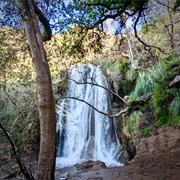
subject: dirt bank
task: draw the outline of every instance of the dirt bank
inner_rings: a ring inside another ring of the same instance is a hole
[[[146,138],[137,141],[136,146],[137,154],[133,160],[129,162],[127,166],[107,169],[102,167],[97,170],[93,170],[93,167],[90,167],[80,172],[73,174],[69,174],[67,179],[70,180],[125,180],[123,179],[132,180],[176,180],[180,179],[180,129],[172,127],[163,127],[158,129],[156,135]]]

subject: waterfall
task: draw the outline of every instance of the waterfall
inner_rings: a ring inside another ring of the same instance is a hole
[[[60,101],[58,105],[57,112],[58,116],[57,127],[57,150],[56,167],[59,168],[67,167],[88,160],[99,160],[105,162],[106,166],[119,166],[123,165],[119,162],[119,158],[121,151],[119,140],[117,138],[117,131],[116,119],[111,119],[104,115],[96,111],[85,103],[78,100],[82,100],[92,105],[99,110],[105,112],[109,113],[111,108],[110,100],[108,91],[103,88],[94,85],[92,84],[96,84],[108,88],[108,83],[99,66],[89,65],[79,65],[69,70],[68,75],[68,86],[67,97],[72,97],[77,99],[66,98]]]

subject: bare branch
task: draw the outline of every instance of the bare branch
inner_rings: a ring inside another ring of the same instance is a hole
[[[117,97],[127,105],[127,102],[121,97],[116,93],[111,90],[110,89],[100,85],[92,82],[85,82],[81,83],[74,80],[74,79],[69,78],[67,79],[71,80],[77,84],[88,84],[103,88],[104,89],[108,91]]]
[[[99,113],[107,116],[110,118],[112,118],[117,117],[126,112],[129,110],[129,107],[127,107],[121,111],[116,114],[109,114],[98,109],[86,101],[85,100],[74,97],[62,97],[60,98],[55,98],[58,99],[72,99],[80,101],[86,104],[92,108]]]
[[[119,16],[125,12],[127,6],[124,6],[123,8],[119,10],[116,14],[110,15],[104,15],[104,18],[101,19],[96,22],[95,22],[94,26],[96,26],[104,22],[105,20],[110,19],[114,19]]]
[[[171,7],[166,4],[163,4],[165,3],[158,1],[160,0],[156,0],[156,2],[165,7],[169,9],[174,10],[174,7]]]
[[[150,51],[151,48],[155,48],[159,50],[160,52],[165,53],[162,49],[156,46],[149,45],[142,40],[138,35],[137,30],[137,23],[138,23],[140,18],[142,14],[142,11],[144,10],[140,9],[138,13],[138,17],[137,17],[133,27],[134,27],[135,36],[138,40],[140,42],[144,45],[145,49],[146,50]]]
[[[33,178],[32,174],[29,173],[26,167],[22,161],[21,160],[17,152],[13,141],[10,136],[1,123],[0,122],[0,127],[6,136],[12,148],[14,154],[16,158],[16,160],[22,173],[26,179],[30,180],[34,180],[34,176]]]
[[[180,20],[178,20],[176,21],[168,24],[165,26],[171,26],[172,25],[180,22]]]

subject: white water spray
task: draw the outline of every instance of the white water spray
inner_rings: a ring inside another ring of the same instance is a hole
[[[120,144],[117,138],[116,128],[117,128],[115,119],[110,119],[106,116],[97,112],[92,108],[86,104],[80,101],[73,99],[68,99],[60,100],[57,112],[58,114],[57,130],[58,138],[56,166],[58,168],[73,166],[75,164],[83,162],[87,160],[99,160],[105,162],[106,166],[119,166],[123,165],[119,162],[119,156],[121,152]],[[81,65],[71,69],[68,74],[69,78],[68,83],[68,88],[67,97],[74,97],[78,99],[82,99],[92,105],[99,110],[108,113],[110,108],[109,93],[104,89],[100,87],[96,86],[92,84],[87,84],[86,82],[97,84],[106,88],[108,88],[108,85],[106,79],[101,70],[99,66],[97,67],[93,65]]]

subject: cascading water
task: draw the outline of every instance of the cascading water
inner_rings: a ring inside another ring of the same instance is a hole
[[[60,101],[58,107],[57,114],[58,112],[57,133],[58,138],[57,146],[57,150],[56,167],[59,168],[67,167],[88,160],[99,160],[104,162],[108,166],[112,165],[116,166],[120,166],[122,165],[119,161],[121,151],[120,144],[117,138],[116,127],[116,119],[110,119],[106,116],[96,111],[85,103],[79,100],[85,101],[93,106],[99,110],[108,113],[111,107],[109,99],[109,95],[108,91],[103,88],[94,85],[92,84],[96,84],[108,88],[108,85],[106,79],[101,70],[99,66],[89,65],[80,65],[71,69],[68,73],[69,78],[68,83],[68,88],[67,97],[72,97],[77,99],[68,98]]]

